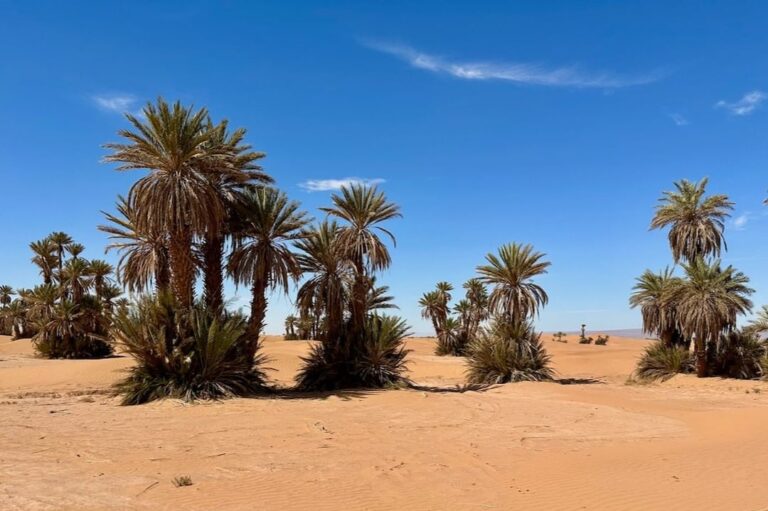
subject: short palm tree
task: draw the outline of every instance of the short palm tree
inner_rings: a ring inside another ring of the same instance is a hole
[[[675,302],[678,320],[685,336],[693,338],[695,343],[697,376],[702,377],[707,376],[706,346],[710,343],[716,342],[720,335],[735,328],[738,315],[747,313],[752,308],[752,303],[747,297],[754,292],[747,285],[750,279],[730,266],[721,268],[719,259],[708,264],[701,256],[691,262],[682,264],[687,278],[677,281],[671,293]]]
[[[78,259],[85,249],[85,246],[79,243],[70,243],[66,248],[67,251],[73,259]]]
[[[246,284],[251,286],[252,290],[251,312],[247,331],[248,341],[254,353],[258,346],[259,336],[263,326],[267,305],[266,291],[278,289],[287,292],[291,281],[297,281],[301,273],[300,265],[289,244],[305,236],[304,230],[309,220],[305,212],[299,211],[299,202],[289,201],[284,193],[272,188],[262,188],[245,191],[239,205],[238,225],[234,238],[234,248],[229,261],[229,269],[238,285]]]
[[[637,279],[629,303],[632,308],[640,307],[643,320],[643,331],[649,334],[657,335],[665,346],[670,347],[680,341],[677,329],[677,321],[676,308],[673,300],[672,291],[679,283],[680,279],[674,276],[671,268],[667,268],[657,273],[647,270]]]
[[[339,194],[332,194],[333,207],[320,208],[329,215],[343,220],[346,224],[341,227],[338,235],[345,257],[350,260],[354,269],[354,281],[350,303],[352,337],[360,337],[366,325],[366,299],[370,283],[370,275],[375,272],[387,268],[391,262],[389,251],[377,233],[383,233],[395,244],[395,239],[392,233],[380,225],[385,221],[402,216],[397,205],[388,201],[385,195],[374,186],[354,184],[348,187],[342,187]]]
[[[668,237],[674,260],[678,264],[682,259],[690,262],[700,257],[714,256],[719,257],[722,249],[728,249],[723,235],[726,219],[730,216],[729,212],[733,209],[733,204],[726,195],[714,195],[705,197],[706,187],[709,179],[705,178],[697,183],[684,180],[674,183],[676,190],[664,192],[651,223],[651,229],[659,229],[670,227]]]
[[[138,226],[136,209],[122,196],[118,196],[116,207],[118,215],[102,212],[111,225],[99,225],[99,230],[108,233],[112,241],[106,248],[107,252],[115,248],[120,254],[117,270],[121,283],[133,292],[146,291],[154,280],[156,293],[161,294],[168,290],[170,283],[170,273],[167,235],[161,230],[141,230]]]
[[[215,157],[208,145],[212,133],[208,126],[208,112],[204,108],[196,111],[177,102],[171,105],[159,97],[156,104],[147,104],[142,111],[144,119],[129,114],[125,114],[135,131],[121,130],[118,135],[126,139],[127,143],[111,143],[104,146],[113,152],[105,157],[105,161],[119,163],[117,170],[146,169],[150,172],[139,179],[130,189],[128,201],[135,209],[136,226],[140,232],[162,232],[168,235],[172,288],[180,307],[191,308],[194,297],[195,263],[192,251],[193,237],[221,224],[225,211],[218,190],[211,184],[203,170],[211,165],[210,160]]]
[[[513,328],[519,328],[528,320],[538,313],[539,308],[548,302],[548,295],[542,287],[533,281],[535,277],[545,274],[551,263],[544,261],[545,254],[535,251],[531,245],[523,245],[515,243],[510,243],[499,248],[498,255],[490,253],[485,257],[488,264],[477,267],[480,281],[493,287],[489,297],[489,309],[508,320]]]

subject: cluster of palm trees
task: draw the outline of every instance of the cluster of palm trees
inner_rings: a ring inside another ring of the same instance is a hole
[[[477,278],[471,278],[462,285],[465,290],[465,297],[457,302],[453,307],[454,316],[451,315],[451,308],[449,304],[452,298],[453,287],[450,283],[443,281],[437,283],[435,290],[424,293],[419,302],[422,317],[431,321],[438,341],[435,349],[436,355],[443,355],[464,356],[470,342],[476,338],[481,325],[489,316],[489,299],[487,289],[481,280]]]
[[[431,319],[438,341],[435,352],[439,355],[451,354],[459,356],[468,354],[473,343],[482,332],[482,324],[490,318],[509,326],[512,331],[520,330],[529,323],[548,300],[547,292],[533,279],[546,273],[550,263],[544,260],[544,254],[536,251],[531,245],[511,243],[500,247],[497,254],[490,253],[486,255],[486,264],[477,266],[478,277],[470,279],[464,284],[465,297],[452,308],[456,316],[451,315],[450,303],[453,286],[447,282],[439,282],[435,290],[425,293],[419,301],[423,318]],[[486,286],[492,286],[489,294]]]
[[[112,280],[113,268],[106,262],[98,259],[88,260],[82,257],[83,245],[75,242],[65,232],[55,232],[45,238],[31,243],[30,248],[33,253],[32,262],[39,268],[43,283],[31,289],[19,289],[14,292],[9,286],[0,286],[0,315],[4,329],[14,337],[31,336],[37,349],[42,355],[54,358],[75,358],[103,356],[112,352],[107,337],[111,317],[115,307],[123,303],[119,298],[123,291]]]
[[[748,287],[749,279],[730,265],[723,268],[720,258],[721,252],[727,249],[724,235],[725,223],[734,205],[726,195],[706,195],[707,178],[695,183],[684,180],[675,183],[675,190],[664,192],[651,223],[651,229],[669,228],[668,238],[674,262],[682,267],[682,275],[676,275],[673,269],[667,268],[659,272],[646,271],[638,278],[630,299],[630,306],[640,308],[643,319],[643,328],[647,333],[658,336],[663,347],[688,351],[693,340],[697,375],[703,377],[709,375],[707,349],[717,344],[723,335],[736,329],[738,317],[749,312],[753,306],[748,297],[754,292]]]
[[[251,290],[251,303],[245,330],[232,349],[232,358],[245,354],[255,360],[263,330],[270,291],[286,292],[305,275],[296,300],[301,319],[289,322],[291,330],[299,325],[299,333],[323,341],[328,349],[350,360],[362,354],[367,325],[374,311],[392,306],[385,287],[375,287],[375,273],[388,267],[392,259],[380,233],[394,243],[394,237],[381,223],[400,216],[399,208],[375,187],[353,185],[332,196],[332,205],[321,210],[330,218],[314,225],[310,216],[285,194],[272,186],[273,180],[257,163],[265,156],[244,142],[245,129],[230,130],[226,120],[215,124],[205,108],[197,110],[178,103],[170,105],[161,98],[144,108],[141,117],[125,115],[133,129],[120,131],[123,142],[106,144],[111,153],[104,160],[118,164],[118,170],[142,169],[148,172],[134,183],[126,197],[119,197],[115,213],[104,213],[109,223],[99,228],[111,236],[110,248],[118,251],[120,256],[117,268],[121,283],[130,291],[141,294],[153,291],[158,300],[158,309],[151,313],[146,305],[143,313],[170,324],[169,313],[159,313],[170,301],[177,312],[194,310],[224,323],[233,315],[224,308],[223,283],[226,277]],[[168,346],[188,346],[185,340],[194,329],[178,327]],[[138,325],[127,318],[119,324],[150,342],[151,334],[133,329]],[[197,278],[202,280],[202,297],[195,296]],[[171,314],[177,324],[184,315]],[[123,341],[128,334],[118,332]],[[149,351],[137,348],[136,354]]]

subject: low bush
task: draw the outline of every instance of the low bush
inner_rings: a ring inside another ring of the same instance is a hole
[[[766,358],[768,354],[768,346],[754,334],[743,330],[739,330],[722,335],[716,343],[710,343],[707,350],[708,366],[711,375],[739,379],[754,379],[766,376]]]
[[[598,336],[594,343],[596,345],[604,346],[607,345],[610,336],[606,335],[607,336],[598,335]]]
[[[679,347],[669,347],[657,341],[646,348],[644,353],[638,363],[635,373],[639,379],[647,381],[653,381],[657,380],[666,381],[676,374],[683,373],[690,373],[694,372],[694,357],[692,353]]]
[[[136,365],[129,370],[129,376],[115,386],[116,391],[123,396],[122,405],[136,405],[163,398],[177,398],[189,401],[197,399],[214,399],[252,395],[265,391],[267,387],[264,369],[266,358],[260,354],[258,342],[245,339],[246,320],[238,314],[219,318],[200,305],[188,312],[179,312],[170,297],[144,298],[132,307],[118,312],[114,319],[113,334],[124,350],[136,360]]]
[[[313,346],[308,356],[302,357],[303,365],[296,378],[297,383],[296,388],[303,391],[323,391],[354,388],[381,388],[409,383],[405,375],[407,350],[404,345],[404,339],[409,333],[409,329],[403,320],[395,316],[373,315],[368,320],[363,338],[356,341],[349,332],[350,328],[346,325],[340,339],[325,341]]]
[[[540,381],[552,379],[554,372],[550,366],[551,358],[544,347],[539,334],[534,331],[532,325],[523,325],[516,328],[497,319],[489,328],[481,331],[477,339],[470,344],[468,356],[468,368],[467,375],[469,383],[478,384],[492,384],[525,381]]]

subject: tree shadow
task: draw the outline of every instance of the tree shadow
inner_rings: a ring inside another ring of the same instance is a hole
[[[577,385],[600,384],[604,384],[606,383],[602,380],[594,378],[557,378],[552,381],[561,385]]]
[[[421,385],[413,383],[415,384],[409,384],[407,388],[414,390],[433,393],[455,393],[478,392],[484,392],[500,386],[496,384],[465,384],[461,385],[457,384],[453,386],[444,387],[438,386]]]

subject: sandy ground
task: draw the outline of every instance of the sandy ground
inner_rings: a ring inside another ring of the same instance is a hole
[[[375,392],[350,392],[300,398],[245,399],[190,405],[171,400],[137,407],[122,407],[105,392],[132,361],[120,357],[97,361],[51,361],[32,358],[30,343],[0,338],[0,510],[19,510],[423,510],[768,510],[768,439],[768,383],[677,377],[661,385],[627,385],[627,378],[646,342],[613,338],[607,347],[575,344],[573,335],[568,345],[546,340],[562,382],[501,385],[482,392],[458,392],[464,369],[462,359],[432,356],[433,339],[409,339],[411,377],[425,389]],[[266,345],[276,381],[289,383],[308,344],[268,338]],[[194,485],[176,488],[170,480],[188,474]]]

